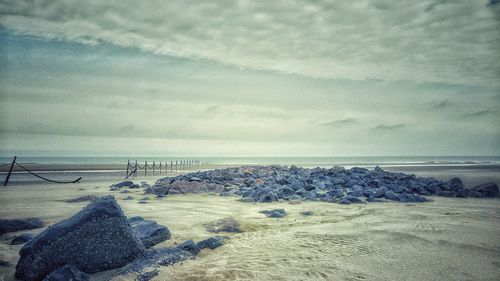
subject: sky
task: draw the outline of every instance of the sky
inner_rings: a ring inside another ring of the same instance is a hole
[[[337,156],[500,155],[500,24],[500,1],[443,0],[279,1],[88,1],[81,0],[45,1],[0,0],[0,155],[47,156]]]

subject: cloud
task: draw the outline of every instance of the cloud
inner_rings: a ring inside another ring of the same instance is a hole
[[[496,110],[488,109],[484,109],[486,110],[481,110],[469,113],[466,113],[462,115],[463,117],[468,118],[478,118],[495,114],[496,114],[500,113]]]
[[[433,106],[434,109],[439,110],[446,108],[448,108],[450,106],[450,102],[447,98],[446,100],[444,100],[438,103]]]
[[[78,0],[52,1],[5,0],[0,5],[1,27],[20,33],[51,39],[75,41],[84,44],[94,45],[106,42],[120,46],[138,48],[144,51],[178,57],[202,59],[249,69],[267,70],[312,77],[362,80],[366,79],[422,81],[498,86],[499,36],[496,16],[483,1],[458,0],[445,2],[432,0],[414,1],[314,1],[302,0],[280,1],[173,1],[151,0],[138,5],[136,1],[84,1]]]
[[[406,127],[406,124],[396,124],[392,125],[384,124],[380,124],[373,128],[374,130],[378,130],[382,131],[391,130],[402,129],[400,128]]]
[[[321,124],[325,126],[335,127],[347,125],[350,125],[358,123],[358,120],[355,118],[350,117],[348,118],[335,120],[323,123]]]

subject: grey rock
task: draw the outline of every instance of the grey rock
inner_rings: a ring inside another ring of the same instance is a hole
[[[112,186],[113,187],[119,188],[126,187],[130,187],[134,185],[133,181],[123,181],[118,183],[117,183]]]
[[[283,209],[275,209],[271,210],[264,210],[259,212],[262,213],[266,215],[267,217],[274,218],[282,218],[286,216],[287,214],[285,210]]]
[[[40,219],[36,218],[28,218],[26,219],[0,219],[0,235],[10,232],[15,232],[23,230],[29,230],[43,227],[43,223]]]
[[[136,281],[148,281],[159,275],[159,271],[158,269],[154,269],[154,270],[146,272],[140,274],[136,277]]]
[[[220,236],[214,236],[204,240],[203,240],[199,242],[196,244],[199,249],[203,249],[207,248],[214,249],[224,245],[224,238]]]
[[[481,184],[472,188],[472,191],[474,191],[481,194],[484,197],[491,198],[500,196],[499,195],[499,188],[497,184],[493,182],[489,182],[487,183]]]
[[[304,211],[300,213],[301,215],[306,216],[312,216],[314,213],[311,211]]]
[[[53,271],[67,264],[72,264],[82,271],[88,273],[103,271],[120,267],[145,253],[146,249],[143,244],[135,234],[123,212],[112,196],[105,196],[91,203],[75,215],[52,226],[44,231],[23,246],[20,252],[20,258],[16,267],[15,277],[22,280],[40,280]]]
[[[171,237],[171,233],[167,227],[159,224],[155,221],[151,220],[143,220],[137,219],[131,220],[129,219],[130,225],[131,223],[132,228],[136,235],[142,242],[147,249],[157,244],[170,239]]]
[[[203,225],[208,232],[216,233],[223,232],[229,232],[238,233],[242,232],[241,228],[240,227],[240,223],[238,222],[234,219],[230,217],[226,218],[223,218],[209,223],[203,224]]]
[[[191,254],[196,255],[200,252],[200,248],[197,245],[193,240],[188,240],[178,245],[177,248],[181,249],[188,252],[193,253]]]
[[[49,274],[43,281],[86,281],[88,280],[88,276],[73,265],[66,265]]]
[[[18,245],[26,243],[34,238],[33,237],[33,236],[34,235],[25,233],[15,237],[11,242],[11,245]]]

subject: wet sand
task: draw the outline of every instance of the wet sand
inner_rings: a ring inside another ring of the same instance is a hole
[[[239,202],[237,197],[223,197],[213,194],[172,195],[162,199],[151,198],[149,204],[138,204],[137,200],[125,201],[120,199],[132,194],[136,199],[143,198],[142,190],[135,190],[131,193],[123,194],[107,190],[111,182],[68,185],[38,185],[0,187],[0,218],[40,217],[47,225],[53,224],[74,214],[88,203],[66,203],[61,200],[92,194],[99,195],[114,194],[127,216],[140,215],[168,226],[173,238],[155,247],[170,246],[188,239],[199,240],[213,235],[205,230],[202,224],[225,217],[233,217],[242,224],[243,233],[227,234],[231,239],[224,246],[214,250],[204,250],[196,259],[160,269],[160,275],[152,280],[500,280],[500,199],[465,199],[432,197],[433,202],[412,204],[394,203],[379,203],[343,205],[320,202],[303,202],[299,204],[284,202],[251,204]],[[13,232],[0,236],[0,259],[12,263],[10,267],[0,267],[0,280],[12,280],[20,246],[11,246],[6,238],[11,237]],[[266,218],[260,211],[273,208],[285,208],[289,215],[281,219]],[[114,271],[92,275],[92,280],[134,280],[134,275],[114,277]],[[303,216],[299,213],[306,210],[313,211],[313,216]],[[22,232],[38,233],[42,229]],[[154,178],[148,178],[148,183],[153,183]]]

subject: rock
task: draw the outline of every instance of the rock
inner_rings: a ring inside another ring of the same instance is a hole
[[[136,278],[136,281],[148,281],[159,275],[159,270],[155,269],[154,270],[139,274]]]
[[[463,181],[462,183],[461,179],[454,177],[456,178],[453,178],[448,181],[448,185],[452,190],[456,191],[464,188]]]
[[[472,188],[472,190],[480,194],[484,197],[491,198],[498,197],[499,195],[499,188],[497,184],[493,182],[489,182],[487,183],[481,184]]]
[[[155,194],[154,189],[151,187],[146,187],[148,188],[144,188],[144,195]]]
[[[86,281],[88,280],[88,276],[84,273],[79,270],[75,266],[71,265],[66,265],[49,274],[43,281]]]
[[[123,200],[132,200],[135,198],[132,196],[128,196],[122,199]]]
[[[214,249],[219,247],[223,245],[224,243],[224,238],[220,236],[214,236],[204,240],[203,240],[199,242],[196,244],[199,249],[203,249],[207,248]]]
[[[456,193],[452,191],[441,190],[441,191],[436,192],[437,197],[438,196],[447,197],[455,197],[456,195]]]
[[[465,189],[462,189],[458,190],[456,196],[457,194],[457,197],[461,198],[465,198],[467,197],[469,192],[468,191],[470,190],[463,188]]]
[[[238,233],[242,232],[239,222],[238,222],[234,219],[230,217],[226,218],[223,218],[209,223],[203,224],[203,225],[208,232],[216,233],[223,232],[229,232]]]
[[[244,197],[246,198],[241,198],[240,201],[243,202],[255,202],[255,200],[251,197]]]
[[[301,215],[306,216],[312,216],[313,214],[313,212],[311,211],[304,211],[300,213]]]
[[[159,224],[155,221],[151,220],[143,220],[135,219],[131,221],[129,220],[133,230],[138,238],[139,238],[147,249],[159,243],[171,239],[171,234],[167,227]]]
[[[192,241],[194,240],[188,240],[178,245],[177,248],[178,248],[191,253],[194,255],[196,255],[200,252],[200,248]]]
[[[40,219],[36,218],[28,218],[26,219],[0,219],[0,235],[10,232],[15,232],[23,230],[29,230],[43,227],[43,223]]]
[[[138,189],[141,187],[137,184],[134,184],[128,187],[131,189]]]
[[[96,200],[71,217],[52,226],[41,233],[26,244],[20,251],[20,258],[16,267],[15,277],[22,280],[41,280],[48,274],[66,264],[72,264],[85,273],[93,273],[121,267],[141,255],[145,253],[146,249],[133,230],[118,204],[112,196],[106,196]]]
[[[127,189],[120,191],[120,193],[131,193],[131,191]]]
[[[282,218],[286,216],[287,214],[285,210],[283,209],[275,209],[271,210],[264,210],[259,212],[262,213],[266,215],[267,217],[274,218]]]
[[[348,200],[351,203],[362,203],[364,202],[360,199],[356,197],[348,195],[347,194],[344,198]]]
[[[112,187],[120,188],[125,187],[130,187],[134,185],[133,181],[123,181],[119,183],[113,185]]]
[[[131,224],[135,223],[146,220],[141,216],[136,216],[128,218],[129,223]]]
[[[65,200],[64,202],[68,203],[85,202],[91,202],[96,200],[100,197],[98,197],[94,195],[85,195],[87,196],[83,196],[71,199]]]
[[[0,260],[0,266],[3,267],[9,267],[11,264],[10,263],[6,261]]]
[[[15,237],[11,242],[11,245],[18,245],[23,244],[33,239],[33,236],[34,235],[25,233]]]
[[[196,177],[192,177],[188,180],[191,181],[201,182],[202,180],[200,178]]]
[[[346,205],[352,204],[351,203],[347,198],[343,197],[336,203]]]

